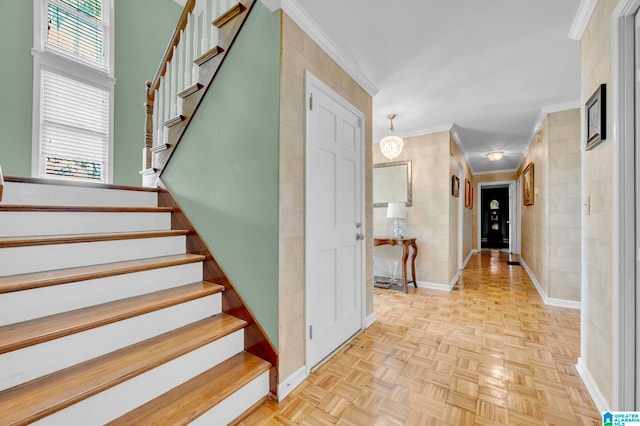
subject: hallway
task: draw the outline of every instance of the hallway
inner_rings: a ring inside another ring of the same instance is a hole
[[[241,425],[307,424],[312,425],[475,425],[515,424],[522,425],[601,425],[601,418],[575,368],[580,346],[580,311],[545,306],[523,268],[506,264],[509,255],[493,250],[474,255],[451,292],[417,289],[407,295],[397,291],[375,288],[375,307],[377,322],[358,336],[315,372],[280,404],[269,402],[242,421]]]

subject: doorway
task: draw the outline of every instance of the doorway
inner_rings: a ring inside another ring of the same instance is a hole
[[[308,371],[335,350],[363,327],[364,259],[363,213],[364,209],[364,134],[363,129],[364,115],[316,77],[307,71],[306,78],[307,103],[306,120],[306,299],[306,365]]]
[[[498,182],[482,182],[478,183],[478,196],[477,247],[483,248],[488,245],[494,245],[497,247],[486,247],[499,249],[510,253],[514,253],[515,247],[515,242],[513,236],[515,231],[518,227],[519,219],[516,215],[515,197],[516,181],[500,181]],[[484,193],[484,189],[496,189],[504,191],[506,198],[502,198],[502,203],[495,197],[489,196],[495,192]],[[502,242],[499,244],[499,236],[497,232],[491,233],[492,243],[489,243],[489,228],[492,228],[495,223],[498,223],[499,230],[502,235]],[[488,226],[487,231],[485,244],[483,244],[483,226]],[[491,209],[491,202],[497,200],[499,209]],[[485,206],[488,208],[486,221],[484,218],[483,210]],[[491,216],[490,212],[495,212],[499,214]]]
[[[508,249],[511,239],[509,227],[510,210],[509,201],[509,188],[505,186],[503,187],[490,187],[482,189],[480,210],[481,218],[481,248],[504,249]]]
[[[640,409],[640,333],[640,315],[637,315],[640,302],[640,292],[636,291],[640,279],[638,275],[639,247],[640,236],[636,234],[640,221],[640,175],[640,151],[636,150],[637,140],[637,129],[640,125],[640,107],[637,96],[640,92],[637,80],[640,70],[640,30],[637,16],[640,5],[640,0],[620,0],[612,15],[612,85],[613,125],[616,129],[614,148],[613,183],[617,191],[613,191],[613,223],[612,244],[614,264],[613,270],[611,311],[613,315],[612,349],[613,353],[612,406],[619,410],[633,411]]]

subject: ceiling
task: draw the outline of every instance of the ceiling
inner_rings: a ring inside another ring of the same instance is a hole
[[[580,0],[490,0],[480,1],[458,0],[396,0],[392,2],[379,0],[297,0],[298,5],[352,64],[378,91],[373,100],[373,125],[374,143],[389,134],[387,114],[394,112],[398,115],[394,121],[395,133],[404,137],[441,131],[451,125],[474,173],[516,169],[522,160],[542,112],[578,107],[580,95],[580,43],[567,37],[579,6]],[[486,153],[494,150],[504,151],[504,158],[493,163],[486,158]]]

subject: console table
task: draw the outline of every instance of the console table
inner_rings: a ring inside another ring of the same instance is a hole
[[[390,237],[388,238],[374,238],[374,246],[389,245],[393,246],[398,245],[402,245],[403,250],[402,263],[402,270],[403,284],[405,293],[408,293],[408,283],[412,283],[417,289],[415,269],[415,259],[418,253],[416,242],[416,238],[399,237],[399,238]],[[409,248],[412,248],[411,265],[412,280],[408,281],[407,278],[407,263],[409,252]]]

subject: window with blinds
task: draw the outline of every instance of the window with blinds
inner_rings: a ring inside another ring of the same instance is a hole
[[[47,49],[87,64],[102,70],[108,71],[109,62],[105,56],[108,49],[109,31],[109,9],[107,0],[43,0],[47,10],[42,14],[46,16],[46,45]]]
[[[41,177],[83,180],[98,182],[111,182],[110,169],[112,120],[110,116],[114,81],[111,75],[111,68],[113,53],[110,47],[110,17],[113,0],[38,0],[39,8],[34,13],[34,23],[38,23],[39,34],[35,39],[34,71],[37,76],[34,101],[38,109],[33,118],[38,127],[34,135],[35,152],[39,154],[33,161],[34,172]],[[67,59],[61,62],[60,57]]]
[[[109,92],[99,88],[47,71],[43,69],[41,83],[42,93],[40,157],[40,176],[62,178],[67,177],[92,181],[105,182],[105,175],[109,130]]]

